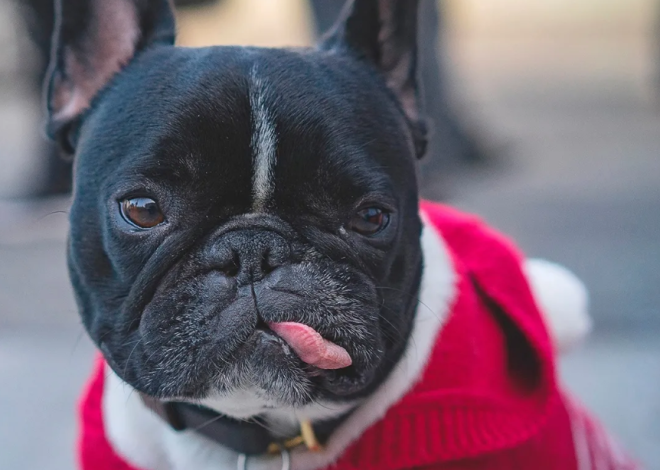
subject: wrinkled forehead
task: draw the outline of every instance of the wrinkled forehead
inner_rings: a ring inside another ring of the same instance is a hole
[[[107,143],[120,164],[111,166],[128,178],[141,178],[179,186],[187,182],[197,191],[208,188],[217,197],[255,211],[265,210],[274,205],[292,207],[300,204],[300,193],[308,195],[307,201],[319,203],[331,196],[354,200],[369,192],[390,193],[414,172],[408,137],[393,101],[379,86],[378,77],[345,59],[325,57],[318,53],[236,48],[212,48],[200,50],[169,50],[169,54],[154,52],[138,61],[117,85],[101,111],[105,137],[114,125],[119,131],[109,133],[119,138]],[[105,138],[102,134],[95,142],[98,147]]]

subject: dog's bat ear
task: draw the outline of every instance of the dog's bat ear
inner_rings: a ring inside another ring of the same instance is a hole
[[[321,42],[319,48],[326,50],[335,50],[352,54],[360,59],[371,63],[385,78],[387,85],[397,98],[412,130],[418,157],[423,156],[426,148],[426,126],[420,112],[420,90],[417,73],[418,0],[353,0],[348,2],[336,24]]]
[[[62,134],[69,134],[68,129],[90,105],[93,99],[110,81],[124,67],[142,50],[155,44],[174,44],[175,26],[172,6],[169,0],[55,0],[56,15],[50,66],[45,85],[45,96],[48,119],[48,134],[62,142]]]

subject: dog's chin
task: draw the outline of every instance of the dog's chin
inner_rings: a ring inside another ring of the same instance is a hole
[[[374,363],[359,370],[354,366],[333,370],[325,370],[302,362],[285,341],[267,328],[257,328],[247,341],[235,352],[233,363],[211,390],[210,395],[220,397],[247,390],[272,407],[285,407],[300,408],[318,401],[343,401],[362,390],[372,382],[378,364]]]
[[[113,362],[111,354],[101,346],[108,363],[116,373],[136,389],[146,394],[165,400],[200,402],[210,398],[239,397],[245,393],[257,398],[260,403],[270,408],[301,408],[320,401],[341,403],[352,399],[371,384],[381,361],[379,357],[366,363],[335,370],[326,370],[304,363],[284,340],[266,327],[257,327],[242,345],[233,352],[230,360],[215,360],[211,355],[194,366],[178,372],[170,369],[167,380],[153,380],[143,381],[136,377],[124,377],[127,368]],[[215,371],[204,380],[188,381],[191,369]]]
[[[162,281],[151,300],[136,318],[140,319],[137,329],[126,332],[111,328],[109,336],[100,330],[97,340],[109,363],[119,376],[139,391],[160,399],[195,400],[231,394],[241,390],[252,390],[262,398],[278,406],[299,407],[319,400],[339,402],[354,398],[371,384],[382,366],[388,345],[383,338],[389,337],[380,324],[380,313],[373,283],[366,276],[348,271],[346,267],[308,263],[280,269],[263,281],[251,286],[236,286],[216,272],[180,275],[180,271],[174,271]],[[309,326],[329,341],[346,350],[352,361],[351,366],[335,370],[324,370],[303,362],[284,339],[267,325],[283,322],[294,322]]]

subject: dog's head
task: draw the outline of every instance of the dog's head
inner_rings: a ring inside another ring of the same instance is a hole
[[[249,387],[268,401],[295,407],[316,400],[345,400],[367,395],[383,381],[401,355],[410,332],[421,273],[420,229],[415,163],[424,146],[424,129],[418,114],[418,94],[415,77],[416,1],[358,0],[348,8],[335,29],[316,49],[265,49],[242,47],[174,48],[174,19],[167,0],[93,0],[84,2],[62,1],[48,91],[49,131],[75,158],[75,189],[71,217],[69,267],[84,325],[116,373],[136,389],[160,398],[195,399]],[[337,370],[325,370],[305,364],[268,325],[281,322],[306,324],[350,354],[353,365]]]

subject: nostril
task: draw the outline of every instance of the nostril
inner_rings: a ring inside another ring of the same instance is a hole
[[[232,277],[237,276],[240,270],[240,259],[238,254],[235,250],[230,264],[228,265],[227,274]]]
[[[267,274],[271,273],[272,271],[276,269],[277,266],[274,266],[271,259],[270,254],[270,249],[266,249],[268,250],[265,250],[261,257],[261,265],[260,265],[262,273]]]
[[[242,282],[248,281],[257,282],[270,275],[280,267],[290,261],[291,255],[291,249],[286,241],[275,233],[249,230],[243,231],[232,231],[223,236],[214,246],[213,255],[214,269],[229,277],[235,278]]]
[[[240,271],[240,260],[238,254],[233,250],[232,256],[227,258],[225,261],[218,266],[218,270],[222,272],[229,277],[233,277],[237,276]]]

